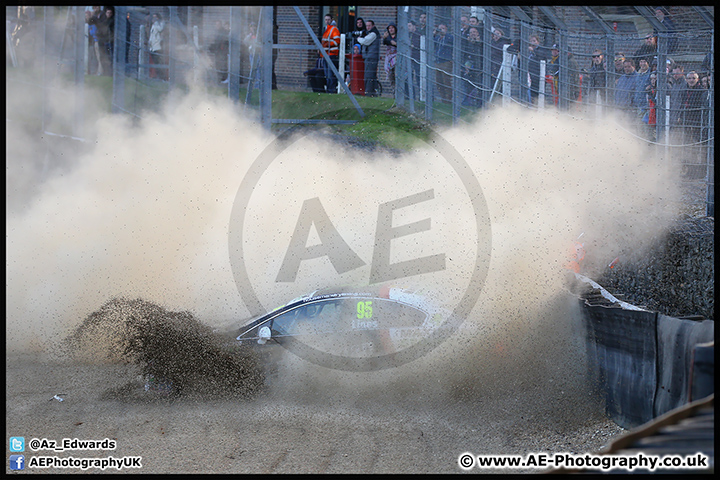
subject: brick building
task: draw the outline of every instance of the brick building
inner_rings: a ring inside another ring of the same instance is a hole
[[[397,20],[397,6],[334,7],[328,6],[298,6],[299,9],[319,39],[323,30],[323,18],[326,13],[331,13],[336,20],[341,34],[353,31],[356,17],[374,20],[381,34],[389,22]],[[291,90],[307,90],[306,79],[301,73],[314,66],[318,53],[316,49],[302,50],[288,48],[278,50],[275,70],[279,88]],[[278,44],[295,45],[312,45],[313,41],[292,6],[278,6],[274,12],[274,20],[278,27]],[[207,46],[212,42],[215,22],[219,20],[228,21],[230,14],[230,7],[202,7],[202,15],[197,18],[203,32],[201,36]],[[251,21],[257,23],[260,13],[260,7],[242,7],[242,16],[245,24]],[[382,70],[384,59],[384,48],[381,48],[381,53],[378,76],[384,87],[389,87],[386,76]],[[241,65],[242,71],[247,75],[248,65]]]

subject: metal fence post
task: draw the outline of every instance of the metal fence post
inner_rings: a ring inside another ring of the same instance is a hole
[[[199,50],[200,50],[199,43],[199,30],[197,25],[194,25],[192,29],[193,38],[192,40],[195,47],[193,54],[193,80],[196,85],[200,85],[201,75],[201,66]]]
[[[228,71],[228,98],[235,103],[239,102],[241,66],[240,57],[241,59],[241,49],[246,47],[242,43],[242,37],[240,36],[242,32],[241,17],[241,7],[235,6],[230,6],[230,32],[229,47],[228,54],[229,58]]]
[[[545,108],[546,96],[546,61],[541,59],[540,64],[540,68],[538,88],[538,103],[537,107],[543,109]]]
[[[125,60],[126,44],[125,34],[127,25],[126,12],[126,7],[118,5],[115,9],[115,26],[114,30],[112,66],[113,72],[113,88],[112,109],[113,113],[116,113],[125,111],[125,88],[126,66]]]
[[[708,94],[708,124],[706,152],[706,176],[705,180],[706,186],[706,215],[709,217],[714,217],[714,124],[715,117],[714,104],[714,94],[715,78],[711,77],[709,96]],[[709,68],[710,72],[714,72],[714,29],[710,41],[711,48],[710,51],[710,63]]]
[[[263,6],[261,25],[258,25],[258,29],[262,28],[260,38],[262,38],[261,54],[260,59],[261,65],[261,69],[259,77],[261,79],[260,96],[261,121],[263,126],[269,130],[271,125],[272,115],[271,106],[272,108],[272,64],[273,42],[273,6]]]
[[[460,29],[460,8],[454,5],[451,9],[452,19],[448,26],[449,30],[448,35],[453,35],[453,57],[452,66],[451,77],[452,92],[451,101],[451,112],[454,126],[458,123],[459,117],[461,100],[464,96],[462,94],[466,86],[466,80],[460,76],[463,52],[462,50],[463,44],[462,35],[459,33]]]
[[[84,137],[84,100],[85,68],[85,48],[82,47],[88,43],[83,34],[85,31],[84,7],[73,7],[75,18],[75,43],[72,47],[74,51],[74,71],[75,93],[75,112],[73,134],[76,137],[80,138]]]
[[[483,43],[483,67],[479,78],[481,87],[487,85],[491,87],[490,89],[486,88],[481,88],[480,93],[481,101],[480,105],[484,107],[488,105],[496,87],[497,83],[496,79],[492,79],[492,66],[491,62],[492,56],[492,21],[490,13],[486,11],[483,17],[482,30],[481,34]]]
[[[427,48],[427,35],[421,35],[420,40],[420,65],[419,72],[420,76],[419,81],[419,100],[425,102],[427,101],[428,67],[427,66],[428,61]]]
[[[412,71],[409,63],[410,57],[409,34],[407,30],[407,11],[408,7],[398,7],[397,51],[396,62],[396,77],[395,100],[399,106],[405,106],[406,92],[410,92],[409,95],[412,95]]]
[[[83,11],[83,35],[84,40],[83,45],[83,58],[84,72],[89,73],[89,63],[88,65],[89,60],[88,56],[89,52],[89,25],[85,23],[84,15]]]
[[[147,47],[147,36],[150,32],[146,32],[146,26],[142,23],[139,30],[139,50],[138,55],[139,73],[138,77],[145,79],[149,78],[149,67],[147,66],[149,62],[149,53]]]
[[[345,62],[346,40],[346,36],[343,32],[340,37],[341,37],[338,56],[338,69],[340,76],[341,80],[338,81],[336,92],[338,94],[342,93],[343,88],[340,82],[345,83],[345,77],[346,79],[345,70]]]
[[[177,13],[178,7],[176,6],[169,6],[169,17],[165,23],[165,28],[169,28],[167,51],[167,63],[162,66],[167,66],[167,76],[170,86],[174,86],[177,82],[176,59],[178,39],[178,28],[173,24],[173,20],[180,20]]]
[[[432,6],[428,8],[426,15],[426,37],[425,41],[426,53],[426,59],[427,65],[431,68],[427,68],[427,76],[425,92],[425,121],[432,122],[433,117],[433,109],[435,82],[436,78],[435,61],[435,56],[434,39],[432,33],[433,26],[435,23],[435,7]],[[430,31],[428,36],[428,29]]]
[[[523,103],[530,103],[530,86],[528,83],[529,73],[527,51],[528,53],[528,39],[530,32],[528,25],[522,21],[520,23],[520,40],[518,48],[519,80],[520,93]]]

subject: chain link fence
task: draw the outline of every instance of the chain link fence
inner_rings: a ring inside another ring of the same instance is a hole
[[[673,26],[660,25],[652,9],[641,7],[535,7],[411,6],[395,8],[398,31],[394,83],[385,83],[384,97],[394,96],[397,105],[433,124],[466,122],[483,109],[518,104],[530,109],[551,109],[602,120],[610,112],[622,112],[634,127],[634,134],[683,164],[683,181],[708,216],[714,216],[714,26],[712,14],[700,7],[674,7]],[[65,117],[47,115],[49,102],[91,81],[90,77],[112,77],[112,110],[137,117],[174,88],[189,88],[192,83],[227,96],[229,100],[258,110],[265,125],[284,121],[271,118],[272,91],[277,88],[295,90],[308,89],[303,71],[317,56],[317,35],[297,7],[115,7],[112,31],[86,18],[98,14],[89,7],[14,7],[6,7],[6,65],[30,73],[7,78],[37,90],[37,103],[24,112],[8,112],[8,121],[27,121],[36,114],[45,135],[83,139],[87,120],[81,97]],[[278,85],[274,65],[292,62],[294,74]],[[344,42],[346,55],[352,54],[353,37]],[[340,61],[340,77],[347,81],[348,68]],[[277,23],[284,25],[279,39]],[[378,65],[384,65],[385,49]],[[348,93],[360,113],[357,101]]]
[[[608,112],[620,112],[635,127],[633,134],[660,149],[664,155],[682,162],[683,181],[693,202],[700,204],[707,216],[714,216],[714,25],[705,10],[693,11],[690,6],[669,30],[658,24],[652,8],[645,14],[600,14],[589,7],[566,7],[562,18],[550,7],[537,7],[533,17],[527,9],[505,7],[503,14],[493,13],[494,8],[471,7],[429,7],[399,7],[397,24],[408,27],[399,32],[396,99],[399,105],[431,122],[469,122],[475,113],[491,106],[500,107],[518,104],[530,109],[557,109],[570,115],[583,115],[600,120],[609,117]]]

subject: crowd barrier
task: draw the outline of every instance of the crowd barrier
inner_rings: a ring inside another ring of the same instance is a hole
[[[634,428],[676,408],[714,393],[714,321],[674,318],[655,312],[626,308],[616,305],[590,305],[582,298],[582,320],[585,325],[589,371],[605,400],[606,414],[622,428]]]

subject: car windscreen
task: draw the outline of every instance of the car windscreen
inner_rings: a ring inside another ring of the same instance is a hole
[[[273,335],[289,335],[335,333],[362,330],[370,330],[415,327],[421,327],[427,318],[427,313],[408,304],[388,299],[373,297],[346,297],[311,301],[291,309],[275,317],[270,324]]]

